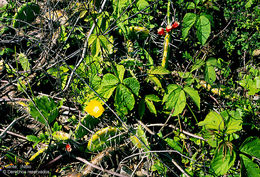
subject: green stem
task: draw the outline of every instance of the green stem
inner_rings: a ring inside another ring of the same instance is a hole
[[[198,121],[194,113],[190,107],[188,103],[187,104],[187,105],[192,114],[195,119],[195,120],[198,125]]]

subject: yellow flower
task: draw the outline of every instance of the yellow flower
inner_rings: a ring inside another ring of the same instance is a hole
[[[93,101],[90,101],[87,105],[84,110],[90,114],[90,115],[95,117],[96,118],[100,117],[103,113],[104,112],[104,108],[99,101],[95,100],[91,100]]]

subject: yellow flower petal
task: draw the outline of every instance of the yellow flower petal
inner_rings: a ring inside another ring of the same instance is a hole
[[[96,100],[91,100],[93,101],[90,101],[87,105],[84,110],[89,114],[92,116],[94,116],[96,118],[100,117],[103,113],[104,112],[104,108],[100,102]]]

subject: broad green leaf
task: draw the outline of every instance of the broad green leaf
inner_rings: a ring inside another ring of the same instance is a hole
[[[186,13],[183,19],[182,30],[182,38],[186,38],[188,35],[189,31],[196,21],[197,15],[193,13]]]
[[[129,5],[130,1],[131,0],[113,0],[113,7],[114,11],[113,14],[114,12],[117,16],[118,18],[121,14],[121,13],[124,9],[125,8]]]
[[[133,134],[130,138],[130,139],[134,145],[138,148],[143,149],[146,151],[149,151],[149,143],[145,134],[145,133],[140,125],[137,128],[135,137]]]
[[[217,113],[213,111],[211,111],[206,117],[204,120],[204,121],[199,122],[198,125],[201,126],[206,126],[204,127],[208,130],[218,130],[223,131],[224,129],[224,121],[222,117]]]
[[[119,129],[115,127],[106,127],[96,132],[90,139],[88,143],[87,148],[89,151],[96,152],[101,151],[108,147],[114,146],[120,143],[122,136],[115,136],[119,134],[120,134],[120,129]]]
[[[167,138],[165,140],[169,146],[175,150],[176,150],[182,153],[183,149],[182,151],[181,145],[177,142],[173,140],[175,139]]]
[[[30,113],[33,118],[46,125],[47,124],[52,122],[55,120],[59,113],[57,104],[53,101],[53,99],[46,96],[39,96],[34,99],[35,107],[32,101],[29,103]],[[45,120],[46,118],[47,122]]]
[[[115,101],[115,105],[117,109],[118,110],[125,114],[129,113],[128,112],[128,110],[132,110],[134,108],[135,102],[134,96],[130,90],[125,86],[122,84],[120,84],[116,89]]]
[[[222,112],[221,113],[222,117],[227,117],[226,120],[227,120],[226,127],[226,131],[224,131],[228,134],[235,133],[233,132],[239,131],[243,128],[242,127],[243,120],[238,111],[224,111]],[[227,115],[224,115],[225,114]]]
[[[108,86],[112,86],[110,85],[114,86],[118,84],[119,82],[118,78],[114,75],[110,73],[108,73],[104,75],[103,78],[101,82],[101,86],[103,87]]]
[[[216,77],[215,68],[212,66],[210,66],[206,65],[205,70],[205,80],[207,83],[212,84],[214,81],[215,83]]]
[[[251,159],[246,156],[242,154],[240,154],[241,162],[241,176],[254,177],[260,177],[260,169],[258,165],[256,164],[258,163],[254,163]],[[260,151],[259,149],[258,151]]]
[[[89,38],[88,43],[89,47],[93,44],[96,39],[97,41],[97,35],[95,34],[91,34]]]
[[[149,6],[149,3],[145,0],[138,0],[137,4],[138,10],[142,10]]]
[[[31,23],[36,19],[40,12],[40,6],[37,4],[30,2],[26,2],[28,3],[23,3],[23,4],[17,11],[13,18],[13,26],[14,28],[21,27]],[[27,23],[25,23],[26,21]]]
[[[224,149],[222,145],[221,148],[216,148],[214,157],[212,161],[211,162],[211,167],[213,171],[214,171],[217,176],[225,175],[228,171],[234,164],[236,158],[236,154],[235,151],[231,151],[231,153],[229,148],[226,148],[226,152],[224,152]]]
[[[160,102],[161,100],[157,95],[153,94],[148,94],[150,95],[146,95],[145,98],[146,99],[156,102]]]
[[[254,137],[250,136],[252,137],[248,137],[242,144],[239,149],[240,149],[240,151],[244,153],[258,158],[259,160],[260,158],[260,139],[258,137]]]
[[[190,97],[196,105],[200,111],[200,97],[198,91],[193,88],[189,87],[185,86],[187,87],[184,87],[184,90]]]
[[[131,89],[132,92],[137,96],[139,95],[140,85],[140,84],[137,79],[130,77],[132,78],[127,78],[123,80],[123,84],[130,89]]]
[[[211,57],[207,59],[206,64],[206,65],[215,67],[216,66],[218,65],[217,59],[213,57]]]
[[[186,105],[186,99],[185,94],[183,90],[177,86],[178,88],[173,90],[173,91],[167,93],[170,93],[166,95],[163,100],[167,101],[165,103],[166,109],[170,111],[174,108],[173,116],[175,116],[181,113],[182,112]],[[166,88],[170,90],[171,88],[169,89],[168,87]]]
[[[167,86],[167,89],[165,94],[163,98],[163,101],[161,102],[165,103],[168,99],[168,98],[171,93],[172,92],[177,89],[180,88],[178,85],[174,84],[171,84]]]
[[[210,22],[206,16],[202,15],[198,18],[196,25],[195,25],[197,29],[196,34],[198,39],[202,46],[203,45],[205,44],[207,40],[210,35],[211,31],[211,26]]]
[[[113,93],[119,83],[119,82],[118,78],[114,75],[110,73],[108,73],[104,75],[102,80],[101,83],[101,88],[98,92],[100,95],[107,99],[109,99]]]
[[[157,117],[157,112],[155,107],[152,101],[148,99],[145,99],[145,102],[147,106],[151,113],[155,114]]]
[[[165,67],[159,66],[154,68],[153,68],[147,73],[152,74],[154,74],[152,75],[157,74],[161,75],[170,74],[170,70],[169,72]]]
[[[124,82],[123,81],[125,71],[125,69],[123,65],[116,65],[118,75],[120,82]]]
[[[187,9],[195,9],[195,4],[192,2],[187,2],[186,7],[187,5]]]
[[[30,64],[27,57],[24,53],[21,53],[18,55],[19,61],[24,71],[29,71],[30,69]]]

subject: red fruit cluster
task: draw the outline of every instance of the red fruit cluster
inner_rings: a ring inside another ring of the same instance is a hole
[[[167,25],[166,30],[167,34],[168,33],[173,29],[174,29],[178,27],[180,23],[176,21],[171,25]],[[165,35],[165,32],[163,28],[161,27],[160,27],[157,32],[158,32],[159,35]]]
[[[165,32],[163,28],[161,27],[160,27],[157,32],[158,32],[159,35],[165,35]]]

